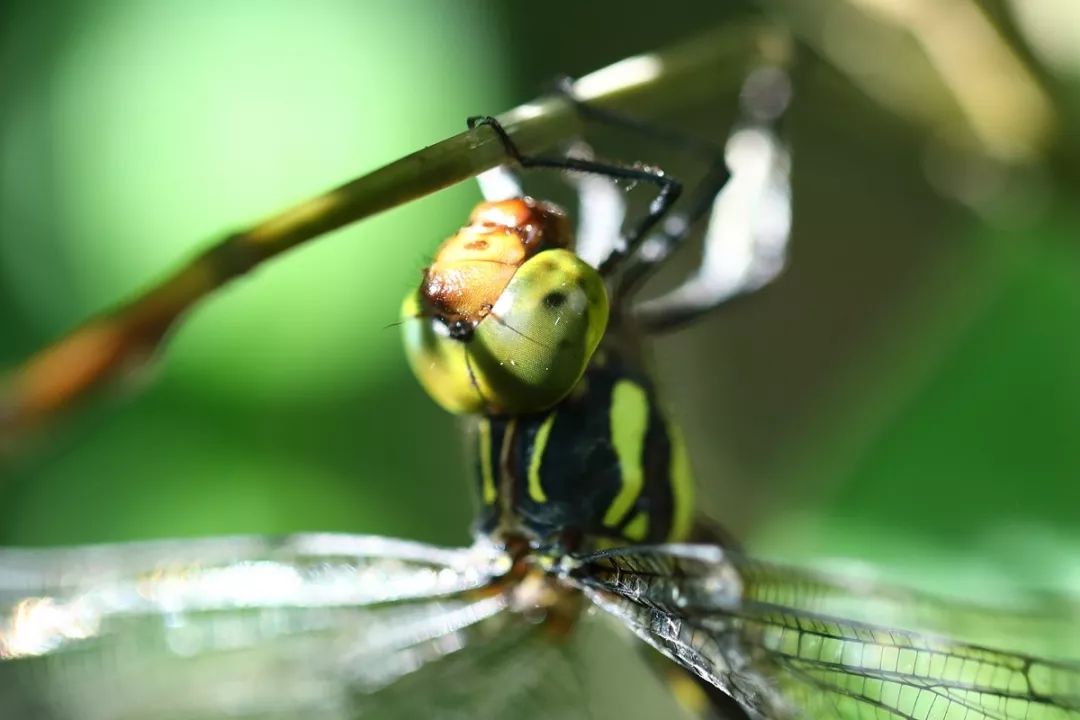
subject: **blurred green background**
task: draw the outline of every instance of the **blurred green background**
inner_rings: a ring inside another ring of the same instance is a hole
[[[791,270],[759,297],[655,343],[658,379],[685,426],[706,510],[760,553],[809,561],[844,555],[884,565],[899,576],[949,587],[1080,587],[1080,449],[1080,267],[1077,153],[1063,128],[1075,127],[1080,89],[1079,8],[1046,0],[966,5],[1021,69],[1034,97],[1045,102],[1057,132],[1033,121],[998,138],[955,139],[963,120],[1007,113],[1007,100],[971,105],[963,91],[986,86],[919,33],[920,25],[890,0],[801,3],[764,2],[806,42],[795,71],[796,101],[791,117],[796,207]],[[561,72],[577,75],[752,12],[760,3],[544,2],[140,2],[64,0],[46,4],[8,0],[0,27],[0,363],[8,367],[89,316],[133,294],[218,236],[462,129],[466,115],[501,111],[530,98]],[[479,194],[468,182],[337,233],[270,264],[201,304],[173,337],[153,370],[67,414],[0,460],[0,543],[37,545],[199,535],[329,530],[393,535],[451,544],[468,542],[472,499],[464,444],[455,422],[428,401],[407,371],[394,324],[399,303],[439,241],[458,227]],[[665,122],[723,141],[738,91],[700,77],[699,101]],[[598,137],[595,143],[632,160],[664,161],[641,140]],[[892,40],[867,46],[862,23]]]

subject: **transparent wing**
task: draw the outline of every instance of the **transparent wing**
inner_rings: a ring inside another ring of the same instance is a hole
[[[967,618],[965,635],[978,625],[1024,625],[1034,628],[1056,627],[1076,642],[1077,629],[1068,617],[1059,622],[950,603],[889,587],[837,581],[804,572],[761,563],[707,546],[668,545],[607,551],[566,563],[564,572],[568,580],[583,588],[595,603],[620,618],[644,640],[736,698],[752,716],[768,718],[905,718],[928,720],[1080,719],[1080,664],[1039,658],[1020,651],[998,650],[943,635],[952,622]]]
[[[515,625],[483,644],[428,665],[369,698],[361,710],[373,712],[372,717],[400,720],[439,718],[450,720],[474,720],[478,718],[526,720],[608,720],[613,717],[622,720],[675,720],[696,718],[678,704],[643,652],[645,647],[604,613],[586,613],[569,637],[553,638],[542,625]]]
[[[546,628],[509,609],[510,600],[493,582],[506,568],[506,556],[485,546],[456,551],[376,537],[306,535],[281,539],[241,538],[36,551],[0,550],[0,702],[4,716],[33,719],[250,718],[536,718],[679,718],[681,711],[639,655],[599,616],[584,616],[570,637],[552,637]]]
[[[106,546],[59,550],[3,550],[0,555],[0,699],[6,716],[31,718],[380,717],[377,696],[402,677],[472,647],[492,644],[521,622],[493,581],[510,566],[504,554],[486,546],[452,550],[378,537],[301,535],[279,539],[243,538]]]

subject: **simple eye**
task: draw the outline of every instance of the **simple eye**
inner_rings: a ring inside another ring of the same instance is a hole
[[[523,414],[547,409],[567,395],[582,376],[605,330],[608,318],[608,297],[603,283],[597,271],[566,249],[550,249],[534,255],[519,267],[492,307],[467,339],[453,339],[442,320],[422,316],[422,303],[419,290],[408,294],[403,305],[404,339],[410,366],[428,393],[444,408],[455,413]]]

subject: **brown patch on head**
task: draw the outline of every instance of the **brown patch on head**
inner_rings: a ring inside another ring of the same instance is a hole
[[[440,246],[433,262],[425,272],[421,287],[421,293],[425,307],[436,316],[449,323],[469,322],[474,326],[488,314],[519,267],[540,250],[570,247],[571,238],[568,220],[564,212],[555,205],[524,197],[501,201],[480,203],[472,212],[468,223]]]

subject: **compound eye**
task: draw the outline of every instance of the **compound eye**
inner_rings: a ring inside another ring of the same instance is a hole
[[[543,410],[555,404],[571,391],[584,372],[607,326],[608,300],[604,284],[597,272],[573,253],[562,248],[540,252],[522,264],[485,317],[466,341],[452,338],[442,321],[421,315],[419,293],[409,294],[403,307],[405,346],[411,367],[425,389],[443,407],[452,413],[521,414]]]

